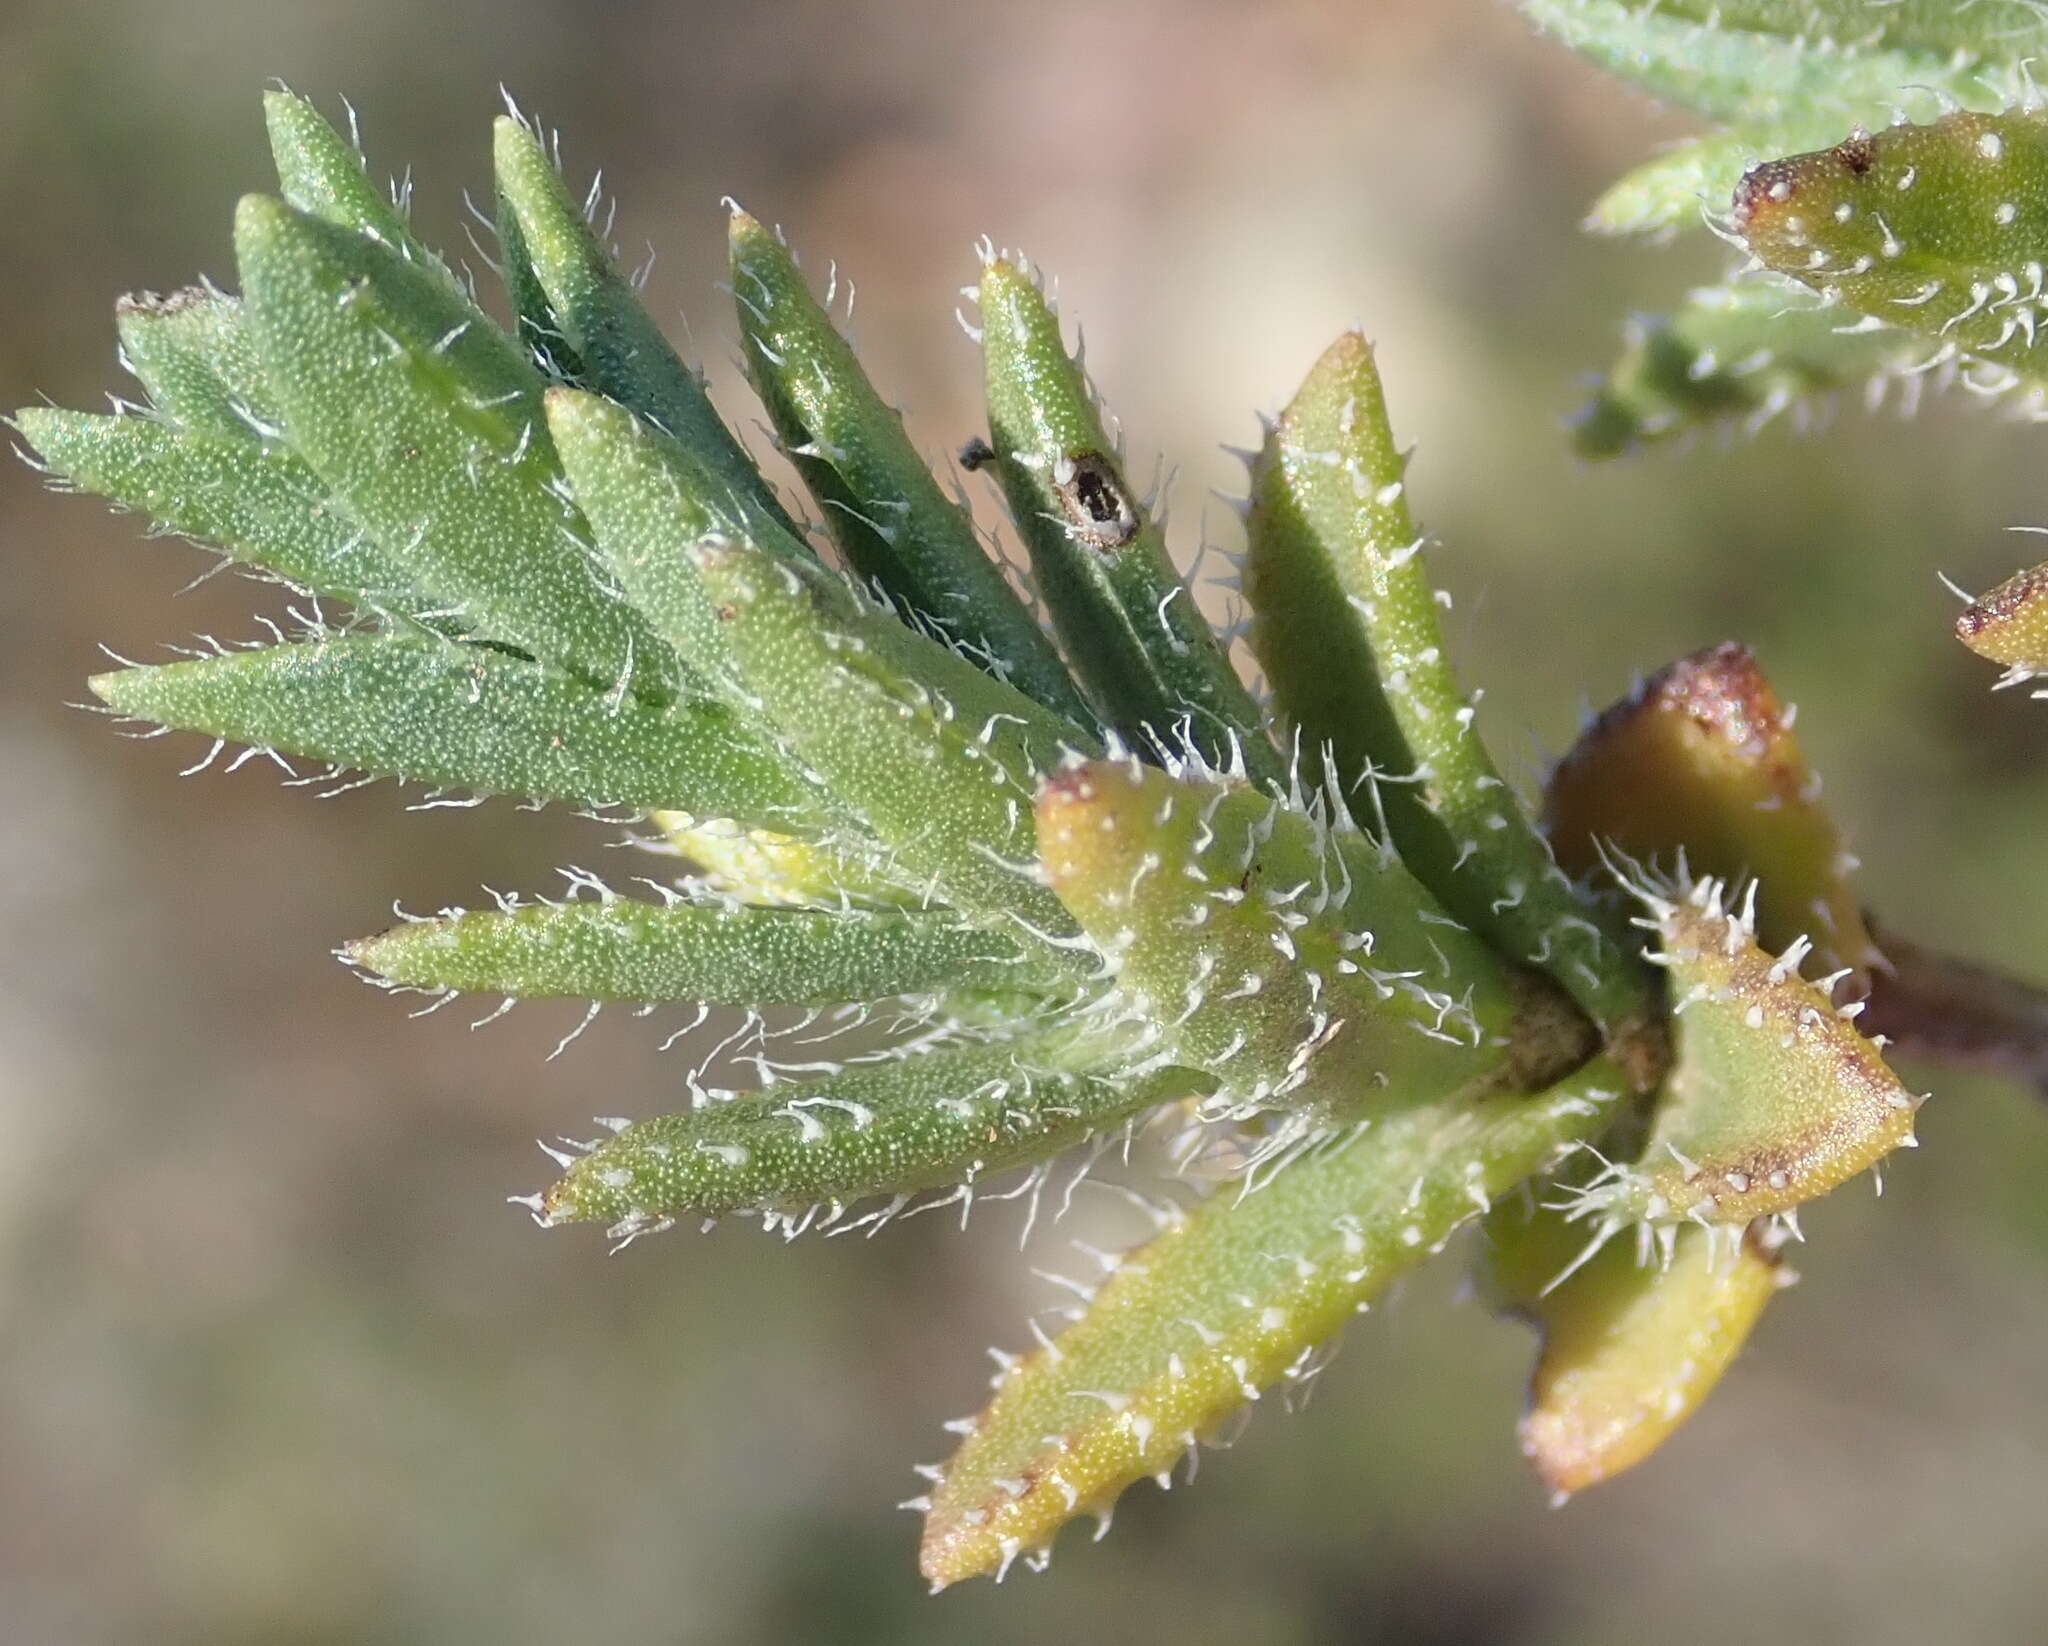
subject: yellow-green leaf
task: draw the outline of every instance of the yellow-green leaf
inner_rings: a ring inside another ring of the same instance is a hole
[[[1552,1164],[1570,1145],[1594,1137],[1610,1120],[1626,1085],[1615,1065],[1602,1059],[1542,1096],[1460,1101],[1405,1094],[1382,1115],[1344,1132],[1249,1193],[1229,1185],[1115,1266],[1077,1323],[997,1376],[996,1394],[930,1492],[921,1570],[936,1588],[982,1573],[999,1575],[1019,1556],[1043,1554],[1062,1525],[1081,1513],[1104,1513],[1133,1481],[1170,1470],[1186,1452],[1269,1386],[1304,1374],[1318,1349],[1355,1313],[1523,1178]]]
[[[1895,1148],[1913,1145],[1914,1116],[1921,1100],[1904,1089],[1874,1046],[1853,1027],[1854,1006],[1837,1009],[1821,990],[1798,975],[1803,943],[1776,957],[1757,946],[1753,906],[1727,907],[1722,882],[1705,879],[1686,887],[1635,886],[1662,947],[1655,957],[1668,969],[1676,1019],[1676,1060],[1639,1159],[1613,1164],[1576,1195],[1573,1214],[1614,1229],[1628,1223],[1708,1222],[1738,1225],[1795,1208],[1876,1165]]]
[[[1956,621],[1956,634],[1971,650],[2007,669],[2000,685],[2022,684],[2048,672],[2048,564],[2021,572],[1974,601]]]
[[[1504,1306],[1530,1320],[1542,1342],[1519,1432],[1523,1450],[1558,1501],[1641,1463],[1699,1408],[1737,1356],[1771,1297],[1794,1278],[1760,1231],[1676,1229],[1669,1247],[1614,1240],[1574,1269],[1587,1235],[1553,1213],[1509,1201],[1489,1220],[1490,1268]]]

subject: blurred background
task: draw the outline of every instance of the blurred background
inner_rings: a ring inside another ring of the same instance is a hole
[[[619,862],[593,825],[501,807],[413,814],[389,784],[319,804],[262,764],[179,782],[198,739],[130,743],[71,707],[105,645],[140,658],[196,630],[243,636],[270,592],[226,577],[171,599],[209,560],[0,469],[0,1642],[1102,1642],[1617,1643],[1759,1631],[1785,1641],[2038,1641],[2048,1538],[2048,1111],[2020,1089],[1948,1077],[1881,1203],[1861,1183],[1809,1217],[1803,1275],[1711,1406],[1648,1468],[1554,1513],[1514,1453],[1527,1336],[1458,1297],[1456,1265],[1437,1265],[1356,1330],[1306,1416],[1265,1412],[1189,1494],[1134,1490],[1101,1549],[1071,1533],[1050,1573],[926,1598],[914,1575],[910,1461],[944,1453],[940,1421],[980,1403],[986,1343],[1017,1344],[1063,1237],[1020,1259],[1010,1216],[787,1248],[743,1227],[645,1242],[614,1260],[591,1230],[542,1235],[501,1198],[545,1180],[533,1137],[674,1106],[687,1048],[660,1055],[661,1023],[609,1015],[549,1063],[576,1010],[533,1005],[474,1035],[459,1008],[415,1023],[328,958],[338,940],[496,886],[545,889],[557,864]],[[1681,127],[1526,31],[1500,0],[678,3],[7,0],[0,25],[0,403],[93,404],[114,388],[112,297],[230,271],[233,199],[270,185],[256,94],[271,77],[360,114],[374,163],[413,171],[426,236],[462,250],[462,190],[488,199],[487,128],[502,82],[562,134],[574,181],[603,165],[626,260],[659,250],[649,293],[744,420],[720,280],[724,192],[856,278],[865,358],[934,453],[976,430],[977,359],[951,317],[984,231],[1053,269],[1134,446],[1178,463],[1178,548],[1231,539],[1232,459],[1342,326],[1374,334],[1456,610],[1453,635],[1502,755],[1530,776],[1638,672],[1723,637],[1750,640],[1785,694],[1892,923],[2048,978],[2048,706],[1988,694],[1992,671],[1952,644],[1939,569],[1980,588],[2028,554],[2003,528],[2046,518],[2040,434],[1946,403],[1907,426],[1846,411],[1832,432],[1583,467],[1560,427],[1629,307],[1654,307],[1715,270],[1712,243],[1662,251],[1583,240],[1574,223],[1603,180]]]

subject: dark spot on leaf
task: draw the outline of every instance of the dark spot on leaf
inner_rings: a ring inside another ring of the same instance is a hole
[[[1954,628],[1958,637],[1967,640],[1998,624],[2010,621],[2035,600],[2048,599],[2048,565],[2017,575],[1979,598],[1958,617]]]
[[[1747,229],[1757,218],[1785,205],[1796,196],[1799,180],[1799,167],[1802,163],[1811,164],[1812,156],[1770,161],[1753,167],[1743,175],[1735,191],[1732,204],[1733,214],[1737,227]]]
[[[1090,768],[1080,765],[1057,768],[1044,776],[1041,792],[1042,798],[1056,798],[1062,800],[1090,799],[1094,793]]]
[[[1056,461],[1053,477],[1058,499],[1080,538],[1100,550],[1121,547],[1137,533],[1137,513],[1115,468],[1105,456],[1097,452],[1086,452]]]
[[[1875,145],[1868,133],[1858,132],[1838,145],[1831,151],[1836,159],[1852,174],[1862,176],[1870,170],[1875,158]]]

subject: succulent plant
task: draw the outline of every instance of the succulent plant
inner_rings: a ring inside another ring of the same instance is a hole
[[[1208,620],[1033,267],[984,244],[976,287],[989,419],[961,459],[998,480],[1024,560],[1006,558],[917,452],[777,233],[731,209],[732,283],[748,372],[808,501],[779,496],[674,353],[559,175],[554,146],[514,112],[495,128],[503,324],[368,180],[360,155],[300,97],[267,99],[282,196],[245,198],[235,218],[239,295],[206,286],[118,306],[123,359],[150,399],[105,415],[32,408],[15,425],[44,468],[301,593],[298,633],[93,679],[109,713],[304,763],[307,782],[392,776],[446,795],[507,795],[601,812],[691,869],[405,923],[343,951],[372,980],[442,996],[696,1004],[705,1056],[652,1115],[549,1150],[561,1175],[522,1202],[542,1225],[597,1224],[620,1246],[678,1223],[744,1213],[781,1234],[880,1227],[907,1211],[1001,1195],[1055,1205],[1106,1158],[1155,1174],[1150,1241],[1102,1261],[1062,1331],[1001,1362],[992,1399],[918,1498],[933,1585],[1046,1559],[1060,1526],[1175,1468],[1264,1392],[1312,1379],[1341,1325],[1468,1225],[1484,1223],[1489,1293],[1545,1334],[1523,1442],[1550,1487],[1568,1494],[1638,1462],[1706,1395],[1779,1285],[1800,1207],[1911,1143],[1918,1103],[1857,1020],[1866,1005],[1915,1050],[2040,1074],[2048,1013],[2024,987],[1994,979],[1967,1034],[1941,1002],[1964,974],[1934,953],[1874,936],[1785,711],[1747,651],[1728,645],[1676,663],[1593,723],[1534,804],[1502,778],[1452,666],[1372,348],[1357,334],[1333,342],[1249,460],[1242,637],[1265,682],[1254,692]],[[1609,218],[1668,223],[1751,142],[1856,114],[1892,73],[1974,88],[1934,6],[1889,6],[1856,51],[1790,45],[1770,5],[1630,7],[1530,5],[1584,48],[1668,92],[1703,86],[1730,129],[1638,175]],[[1780,395],[1942,354],[1953,340],[1807,329],[1751,382],[1719,338],[1796,334],[1746,296],[1696,305],[1643,358],[1609,386],[1603,443],[1654,433],[1657,418],[1769,409]],[[2048,599],[2037,577],[1976,607],[1981,648],[2034,667]],[[1748,232],[1794,234],[1767,171],[1744,186]],[[1866,170],[1960,164],[1956,123]],[[721,1059],[758,1071],[746,1091],[706,1084]],[[1974,49],[1993,52],[1990,5],[1967,10]]]

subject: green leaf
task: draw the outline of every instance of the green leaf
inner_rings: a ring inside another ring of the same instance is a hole
[[[974,662],[1076,723],[1089,723],[1092,716],[1049,638],[985,549],[965,507],[946,497],[908,439],[899,413],[882,400],[824,310],[813,300],[793,259],[778,239],[747,213],[734,209],[730,229],[732,276],[750,374],[788,454],[821,507],[826,526],[849,567],[921,617]]]
[[[2035,0],[1656,0],[1655,5],[1639,0],[1630,8],[1637,14],[1707,25],[1715,30],[1755,32],[1856,52],[1882,47],[2018,62],[2048,47],[2048,22]]]
[[[803,839],[727,819],[699,818],[686,813],[664,811],[650,818],[671,848],[689,860],[702,877],[713,886],[749,904],[840,909],[849,905],[911,907],[925,906],[918,892],[891,879],[863,842],[830,832],[824,839]]]
[[[1753,433],[1788,408],[1861,382],[1873,404],[1893,380],[1901,381],[1907,405],[1917,396],[1918,378],[1911,374],[1935,352],[1929,341],[1909,331],[1872,327],[1852,311],[1819,301],[1798,285],[1773,281],[1696,289],[1673,315],[1632,320],[1624,335],[1624,350],[1575,424],[1574,441],[1582,456],[1606,457],[1707,426],[1736,424]]]
[[[600,901],[470,912],[405,924],[348,946],[349,960],[397,984],[419,988],[617,1002],[687,1001],[729,1005],[828,1005],[935,991],[1013,987],[1030,979],[1018,946],[942,910],[822,911],[754,907],[729,901],[648,903],[610,896]]]
[[[1407,865],[1459,920],[1558,980],[1598,1022],[1615,1033],[1648,1022],[1650,986],[1623,931],[1604,928],[1555,864],[1518,797],[1500,776],[1474,727],[1474,708],[1461,691],[1446,655],[1436,593],[1428,582],[1405,493],[1406,455],[1395,446],[1370,346],[1349,332],[1327,350],[1270,434],[1254,474],[1245,581],[1254,645],[1279,707],[1297,729],[1304,750],[1320,752],[1324,783],[1351,797],[1379,777],[1390,836]]]
[[[1039,779],[1075,747],[1081,734],[1019,691],[982,673],[946,647],[908,630],[887,611],[863,607],[843,588],[742,544],[708,540],[689,551],[729,643],[739,694],[772,724],[790,753],[874,832],[902,878],[997,930],[1023,934],[1065,970],[1085,969],[1072,920],[1038,876],[1032,807]]]
[[[440,285],[380,246],[253,195],[237,211],[236,238],[249,324],[296,447],[386,551],[396,556],[462,620],[606,689],[630,677],[657,691],[675,688],[676,662],[639,617],[599,582],[583,523],[565,499],[540,405],[540,379],[513,344],[491,325],[477,321]]]
[[[514,291],[528,335],[559,335],[568,352],[555,355],[557,365],[574,364],[576,380],[647,418],[674,439],[736,496],[748,498],[794,537],[802,535],[710,403],[702,382],[677,356],[627,280],[618,271],[568,195],[537,135],[516,118],[502,115],[494,125],[494,151],[501,223],[510,234],[515,287],[529,272],[548,308],[548,323],[527,312],[535,297],[532,285]]]
[[[1889,27],[1881,9],[1842,0],[1811,9],[1793,6],[1715,6],[1696,0],[1675,4],[1634,0],[1520,0],[1534,24],[1604,69],[1661,97],[1723,122],[1769,125],[1796,109],[1800,118],[1829,120],[1835,131],[1881,123],[1905,102],[1932,110],[1947,106],[1998,107],[2022,89],[2021,75],[1990,60],[1990,53],[1937,44],[1926,27]],[[2013,65],[2048,42],[2037,17],[2029,22],[2032,40],[2002,35],[2001,63]],[[1812,29],[1796,14],[1834,13],[1843,30],[1824,20]],[[1844,13],[1859,12],[1869,23],[1860,29]]]
[[[1523,1449],[1557,1502],[1643,1462],[1700,1407],[1734,1361],[1773,1296],[1796,1278],[1760,1231],[1678,1228],[1663,1252],[1639,1252],[1629,1243],[1609,1243],[1576,1267],[1586,1236],[1554,1213],[1509,1200],[1488,1222],[1489,1269],[1504,1306],[1528,1319],[1543,1339],[1519,1433]]]
[[[1840,129],[1830,126],[1811,138],[1785,140],[1782,128],[1744,127],[1681,141],[1621,177],[1601,194],[1589,211],[1583,226],[1594,232],[1612,235],[1661,235],[1699,225],[1704,210],[1721,211],[1744,170],[1761,158],[1829,138]]]
[[[113,416],[28,407],[16,415],[16,425],[49,468],[74,484],[150,516],[160,527],[218,545],[235,559],[323,595],[338,596],[379,611],[426,613],[438,604],[414,586],[405,568],[392,560],[335,501],[325,483],[287,447],[197,432],[141,415]]]
[[[695,568],[683,549],[710,537],[737,537],[789,561],[816,568],[813,555],[748,498],[734,493],[682,445],[620,404],[580,390],[555,386],[544,397],[548,426],[576,498],[610,577],[694,673],[708,679],[730,673],[726,637]]]
[[[566,1163],[566,1174],[535,1202],[543,1223],[603,1222],[616,1240],[667,1227],[678,1216],[762,1211],[794,1233],[823,1208],[828,1226],[848,1207],[873,1196],[897,1197],[884,1218],[916,1192],[957,1185],[968,1203],[977,1187],[1005,1171],[1047,1160],[1158,1105],[1203,1091],[1201,1077],[1173,1068],[1132,1076],[1118,1074],[1098,1044],[1057,1032],[857,1063],[833,1075],[746,1093],[706,1091],[694,1110],[631,1125]]]
[[[1730,911],[1721,882],[1706,878],[1686,887],[1635,885],[1662,948],[1656,958],[1670,971],[1677,1058],[1638,1160],[1614,1162],[1572,1197],[1571,1216],[1593,1219],[1603,1235],[1633,1224],[1711,1223],[1742,1227],[1756,1218],[1787,1212],[1874,1166],[1896,1148],[1914,1146],[1914,1116],[1922,1100],[1906,1091],[1872,1044],[1851,1025],[1858,1006],[1835,1008],[1825,988],[1799,975],[1807,949],[1803,939],[1775,957],[1756,944],[1753,902]]]
[[[1353,1117],[1387,1091],[1479,1091],[1506,1084],[1506,1048],[1513,1037],[1514,1000],[1501,967],[1482,951],[1471,970],[1452,972],[1446,958],[1414,973],[1394,967],[1378,953],[1373,932],[1347,930],[1332,909],[1349,869],[1333,850],[1311,848],[1301,867],[1270,861],[1264,848],[1281,826],[1279,801],[1244,785],[1177,779],[1133,760],[1068,766],[1049,779],[1036,807],[1040,850],[1051,887],[1103,954],[1119,993],[1107,1008],[1147,1026],[1172,1061],[1205,1069],[1220,1081],[1219,1101],[1238,1113],[1289,1107],[1321,1121]],[[1419,898],[1394,913],[1414,921]]]
[[[1848,968],[1858,998],[1884,963],[1866,928],[1849,856],[1791,723],[1791,715],[1747,649],[1732,642],[1694,654],[1660,670],[1589,724],[1547,781],[1545,829],[1562,866],[1575,875],[1592,875],[1610,846],[1628,857],[1734,884],[1756,880],[1756,939],[1774,953],[1807,938],[1813,947],[1804,969],[1809,976]]]
[[[1251,1193],[1227,1186],[1114,1267],[1079,1320],[1046,1347],[1010,1365],[996,1379],[997,1393],[931,1492],[921,1566],[934,1587],[1006,1569],[1016,1556],[1046,1551],[1059,1527],[1080,1513],[1106,1514],[1124,1488],[1146,1475],[1162,1474],[1264,1388],[1308,1371],[1317,1348],[1359,1310],[1507,1191],[1610,1122],[1625,1084],[1618,1068],[1603,1059],[1543,1095],[1459,1102],[1397,1093],[1389,1110],[1297,1160]]]
[[[161,528],[213,543],[235,559],[324,596],[430,621],[442,604],[362,529],[285,439],[280,417],[238,300],[207,288],[189,288],[162,298],[147,294],[121,299],[116,310],[124,361],[148,390],[161,418],[95,416],[37,409],[22,412],[17,424],[52,468],[75,484],[150,515]]]
[[[1973,602],[1956,621],[1956,635],[1974,652],[2007,668],[2000,685],[2020,684],[2048,672],[2048,564],[2019,573]]]
[[[2048,114],[2016,110],[2004,115],[1955,114],[1925,126],[1900,126],[1852,136],[1831,149],[1774,160],[1747,172],[1735,197],[1734,224],[1762,263],[1888,325],[1946,340],[1948,352],[1965,351],[2038,376],[2048,340],[2042,332],[2042,266],[2048,258]]]
[[[681,808],[788,830],[822,827],[813,793],[791,777],[780,758],[741,728],[723,705],[699,702],[656,708],[630,698],[609,701],[581,683],[495,649],[393,635],[343,637],[99,675],[90,682],[97,695],[123,714],[350,769],[471,791],[604,805]]]
[[[515,318],[514,333],[531,351],[538,366],[548,376],[574,383],[587,379],[584,364],[564,332],[537,271],[517,211],[500,181],[497,188],[494,225],[499,244],[499,274]]]
[[[1057,317],[1030,272],[1004,257],[985,260],[979,286],[988,403],[996,469],[1033,566],[1037,586],[1076,669],[1110,723],[1135,746],[1174,754],[1189,746],[1212,766],[1241,758],[1254,781],[1284,788],[1288,770],[1263,729],[1264,721],[1167,552],[1162,529],[1132,489],[1081,364],[1065,350]]]
[[[1849,110],[1832,104],[1799,107],[1769,120],[1748,120],[1739,126],[1680,142],[1617,180],[1596,200],[1583,225],[1599,234],[1664,236],[1721,216],[1744,173],[1760,162],[1789,153],[1824,147],[1852,128],[1882,124],[1894,117],[1894,103]],[[1997,102],[1979,86],[1949,101],[1995,108]]]
[[[400,209],[371,183],[361,153],[352,139],[344,139],[308,100],[285,90],[266,92],[263,106],[282,196],[292,208],[381,245],[402,260],[427,270],[477,318],[482,319],[467,291],[439,257],[414,237]]]
[[[148,293],[125,296],[115,306],[124,364],[145,386],[158,410],[168,419],[194,432],[252,444],[274,429],[278,416],[237,299],[206,288],[187,288],[163,297]]]

